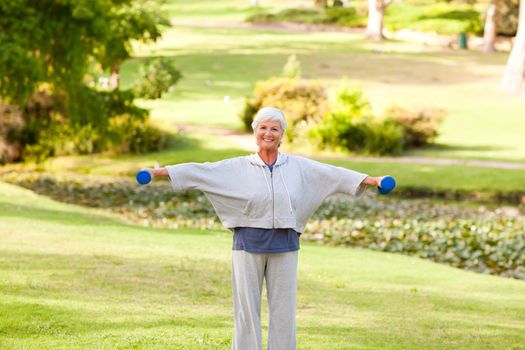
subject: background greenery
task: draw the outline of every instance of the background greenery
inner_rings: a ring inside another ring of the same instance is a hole
[[[508,53],[482,54],[476,50],[461,51],[427,42],[389,40],[380,44],[366,40],[360,31],[306,31],[302,29],[246,23],[248,16],[312,6],[313,1],[260,0],[261,6],[253,9],[247,0],[211,1],[167,0],[163,12],[172,23],[155,44],[131,40],[128,58],[120,66],[121,90],[133,89],[148,72],[147,63],[168,64],[173,75],[156,83],[179,81],[166,89],[154,100],[132,98],[138,107],[150,110],[150,129],[119,129],[140,142],[123,145],[145,153],[123,155],[117,146],[98,154],[58,156],[39,162],[2,165],[0,171],[0,348],[13,349],[144,349],[230,349],[232,326],[229,259],[232,234],[220,227],[207,200],[198,193],[173,194],[166,180],[139,189],[132,176],[142,167],[180,163],[213,161],[247,154],[256,150],[252,134],[242,132],[241,112],[256,83],[280,75],[291,54],[301,63],[301,76],[332,88],[345,76],[347,82],[360,87],[371,104],[371,115],[380,116],[394,104],[409,110],[441,109],[447,112],[435,144],[401,153],[407,158],[358,157],[343,150],[316,150],[308,142],[284,143],[282,150],[374,175],[391,174],[399,181],[393,197],[367,197],[359,202],[334,197],[316,213],[302,239],[299,269],[298,314],[298,344],[300,349],[521,349],[524,342],[525,314],[523,274],[524,242],[525,137],[524,100],[500,92],[499,85]],[[387,11],[387,28],[434,29],[449,34],[484,10],[485,3],[475,5],[409,0],[392,4]],[[72,146],[64,131],[40,128],[50,141]],[[89,147],[89,132],[72,132],[75,147]],[[359,20],[366,1],[358,1],[355,14]],[[141,148],[149,137],[160,148]],[[471,160],[492,161],[474,167]],[[263,325],[267,324],[267,314],[263,310]]]

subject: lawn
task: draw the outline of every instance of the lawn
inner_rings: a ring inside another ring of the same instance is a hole
[[[252,92],[255,82],[279,74],[289,55],[296,54],[301,62],[304,77],[319,80],[332,87],[343,77],[364,88],[366,97],[370,100],[377,115],[393,104],[416,108],[443,108],[449,113],[440,129],[441,134],[437,140],[438,147],[410,152],[410,155],[437,157],[492,159],[515,161],[525,161],[525,139],[521,136],[525,127],[525,119],[521,117],[525,108],[525,100],[501,93],[499,85],[508,54],[502,52],[487,56],[476,51],[457,51],[412,43],[391,41],[379,44],[364,40],[362,34],[337,32],[298,32],[250,28],[220,27],[215,28],[195,26],[204,22],[204,18],[213,19],[220,15],[212,15],[217,7],[225,7],[226,2],[213,2],[193,3],[171,2],[171,6],[180,7],[182,18],[186,10],[204,16],[190,25],[176,25],[165,32],[164,38],[153,45],[135,45],[135,57],[122,66],[122,85],[128,87],[136,76],[138,64],[148,57],[157,56],[171,57],[184,76],[174,92],[157,101],[142,101],[142,105],[150,108],[154,119],[171,127],[175,124],[189,124],[212,125],[236,129],[242,127],[239,118],[245,99]],[[246,8],[247,2],[231,2],[234,8]]]
[[[1,253],[0,262],[0,348],[13,349],[213,349],[229,349],[232,330],[230,278],[230,252],[231,236],[227,231],[210,232],[195,230],[164,230],[130,226],[105,213],[60,203],[7,184],[0,184]],[[525,316],[525,282],[467,272],[409,257],[349,248],[332,248],[303,244],[300,254],[298,300],[298,349],[523,349]]]

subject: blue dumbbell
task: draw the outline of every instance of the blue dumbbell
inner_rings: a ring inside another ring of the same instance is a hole
[[[394,178],[390,176],[385,176],[381,181],[380,185],[377,190],[381,194],[385,195],[389,193],[395,188],[396,184],[396,182]]]
[[[149,171],[144,170],[140,170],[142,171],[137,172],[136,177],[137,182],[141,185],[145,185],[152,181],[152,177]]]

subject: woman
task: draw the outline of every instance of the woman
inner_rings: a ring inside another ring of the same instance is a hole
[[[233,231],[232,276],[234,307],[234,333],[232,349],[243,350],[262,349],[260,315],[263,278],[266,282],[269,316],[268,350],[290,350],[296,348],[296,328],[295,319],[299,236],[303,231],[307,220],[328,196],[335,193],[346,193],[358,197],[368,185],[379,186],[382,178],[369,176],[343,168],[321,163],[301,157],[288,155],[278,152],[286,126],[285,116],[278,108],[266,107],[259,110],[252,124],[259,151],[253,155],[234,158],[212,163],[189,163],[148,170],[154,176],[169,176],[174,191],[197,189],[202,191],[211,202],[223,224]]]

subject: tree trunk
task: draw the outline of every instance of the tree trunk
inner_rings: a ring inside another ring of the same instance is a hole
[[[484,27],[483,48],[483,52],[490,53],[495,51],[495,45],[494,45],[496,37],[496,20],[495,22],[496,14],[496,0],[492,0],[489,6],[486,13],[486,18]]]
[[[383,32],[383,26],[384,10],[386,6],[386,0],[368,0],[368,21],[366,33],[367,37],[368,37],[376,41],[380,41],[384,39]]]
[[[501,85],[502,89],[510,93],[525,96],[525,0],[520,0],[520,8],[518,30],[514,42],[512,50],[507,63]]]
[[[252,7],[256,7],[259,6],[259,1],[257,0],[251,0],[251,5]]]

